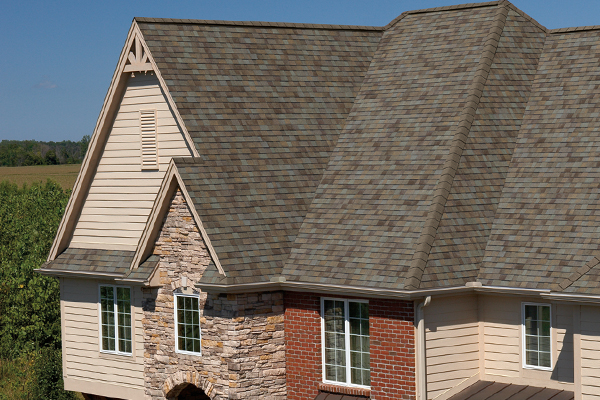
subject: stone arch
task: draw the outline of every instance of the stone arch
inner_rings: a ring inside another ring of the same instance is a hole
[[[197,371],[179,371],[170,376],[163,385],[163,394],[168,399],[175,399],[183,389],[190,384],[195,386],[200,389],[202,389],[207,396],[212,399],[215,399],[216,394],[214,390],[214,385],[204,377],[200,375]]]

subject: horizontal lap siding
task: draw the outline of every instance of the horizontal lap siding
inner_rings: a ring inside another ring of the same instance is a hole
[[[553,375],[556,380],[563,382],[574,382],[574,364],[573,319],[573,315],[575,311],[575,307],[570,305],[560,304],[555,305],[554,327],[556,331],[556,350],[553,355],[553,361],[555,364],[555,371]]]
[[[482,300],[484,323],[484,359],[485,373],[492,376],[519,378],[521,369],[520,349],[521,309],[521,302],[519,298],[486,296]]]
[[[140,398],[143,394],[144,378],[142,314],[141,309],[141,292],[132,287],[132,310],[134,351],[132,356],[109,355],[100,353],[99,336],[98,295],[98,283],[93,281],[74,279],[63,279],[61,287],[61,297],[63,317],[63,360],[66,376],[70,379],[95,382],[140,390]]]
[[[590,306],[581,306],[581,381],[582,393],[585,399],[600,399],[600,307]]]
[[[171,158],[181,156],[190,156],[190,152],[156,79],[154,76],[138,74],[134,78],[130,78],[104,150],[71,242],[71,247],[122,250],[135,250]],[[141,170],[140,130],[139,110],[155,109],[157,117],[157,141],[159,170]]]
[[[478,373],[479,363],[478,331],[477,314],[478,305],[476,296],[466,296],[462,297],[435,299],[425,310],[425,316],[427,356],[427,376],[428,398],[433,399]]]

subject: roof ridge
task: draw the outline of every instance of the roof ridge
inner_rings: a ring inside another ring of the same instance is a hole
[[[421,234],[408,270],[404,288],[410,290],[419,288],[437,232],[445,207],[468,137],[482,95],[508,15],[508,7],[497,2],[498,6],[494,22],[487,35],[480,59],[471,84],[465,105],[446,159],[443,166],[441,175],[435,189],[429,211]]]
[[[579,268],[573,272],[567,277],[560,281],[555,284],[553,290],[560,291],[564,291],[574,283],[586,274],[600,263],[600,255],[596,255],[589,261],[584,265]]]
[[[553,29],[546,31],[550,34],[571,33],[576,32],[589,31],[596,30],[600,30],[600,25],[595,25],[591,26],[588,26],[572,27]]]
[[[319,24],[305,23],[272,22],[258,21],[237,21],[215,20],[187,19],[159,18],[141,17],[134,17],[134,21],[138,22],[153,23],[187,24],[206,25],[238,26],[264,28],[269,28],[310,29],[335,30],[349,30],[372,31],[383,31],[384,27],[354,25]]]
[[[394,19],[389,23],[383,27],[384,31],[390,28],[396,24],[408,15],[430,13],[434,12],[447,11],[461,10],[463,9],[478,8],[494,6],[506,0],[496,0],[494,1],[485,2],[477,3],[467,3],[455,5],[437,7],[414,10],[409,10],[402,13]]]
[[[500,3],[504,3],[505,6],[507,6],[527,20],[545,32],[548,33],[549,30],[544,26],[539,23],[539,22],[529,15],[514,5],[514,4],[507,0],[501,0]]]

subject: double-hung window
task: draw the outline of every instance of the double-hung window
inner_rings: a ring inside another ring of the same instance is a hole
[[[176,351],[182,353],[200,355],[201,351],[200,317],[199,304],[199,295],[189,295],[175,294],[175,315],[176,337]]]
[[[322,310],[322,337],[323,359],[323,382],[364,387],[370,387],[370,352],[369,319],[369,306],[367,301],[322,298],[321,302]]]
[[[101,349],[104,351],[128,354],[132,354],[131,313],[131,293],[130,288],[117,286],[108,286],[100,285],[100,312],[101,316],[100,320],[101,328]]]
[[[533,304],[523,303],[523,336],[524,358],[524,366],[542,369],[550,369],[552,360],[551,357],[551,308],[549,304]]]

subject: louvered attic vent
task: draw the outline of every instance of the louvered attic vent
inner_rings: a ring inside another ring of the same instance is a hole
[[[141,148],[141,169],[158,169],[157,141],[156,138],[156,110],[142,110],[140,113]]]

